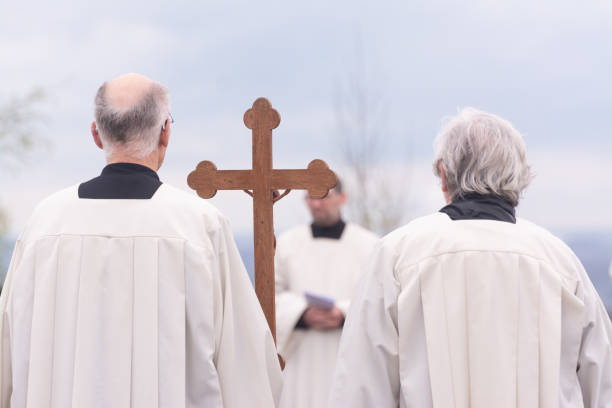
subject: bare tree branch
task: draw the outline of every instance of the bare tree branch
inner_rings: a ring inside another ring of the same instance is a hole
[[[334,104],[340,154],[346,169],[343,177],[350,196],[348,211],[352,219],[363,226],[379,233],[384,234],[401,225],[406,211],[406,201],[404,192],[401,186],[395,185],[385,161],[385,156],[389,154],[387,141],[388,131],[387,125],[389,105],[380,87],[369,77],[362,42],[357,41],[355,62],[347,77],[337,83],[334,95]]]
[[[24,96],[14,97],[0,105],[0,167],[12,167],[21,165],[31,151],[37,146],[46,142],[38,135],[37,128],[46,119],[39,110],[40,103],[46,99],[46,93],[40,88],[35,88]],[[4,238],[9,228],[9,217],[5,210],[0,207],[0,286],[4,278],[5,261],[2,257],[8,244]]]
[[[37,133],[37,128],[41,123],[45,122],[45,117],[39,110],[39,106],[46,98],[46,93],[40,88],[35,88],[24,96],[18,97],[14,97],[0,106],[0,166],[4,167],[21,163],[27,155],[37,145],[45,142]]]

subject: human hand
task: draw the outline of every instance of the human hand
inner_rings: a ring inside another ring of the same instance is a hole
[[[311,328],[317,330],[328,330],[341,327],[344,321],[344,314],[339,308],[334,306],[332,309],[327,309],[316,307],[309,307],[305,312],[303,316],[303,321]]]

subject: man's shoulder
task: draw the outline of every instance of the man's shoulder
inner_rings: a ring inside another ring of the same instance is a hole
[[[413,219],[406,224],[394,230],[381,238],[381,244],[388,245],[393,245],[410,238],[421,239],[428,236],[441,234],[450,224],[449,219],[445,214],[437,212],[435,213]]]
[[[506,222],[489,220],[465,220],[453,221],[445,213],[437,212],[428,215],[416,218],[382,238],[383,241],[390,243],[407,239],[407,238],[422,239],[432,238],[435,236],[447,235],[449,239],[457,239],[456,234],[466,233],[472,237],[485,236],[489,234],[510,234],[518,236],[530,236],[534,238],[553,242],[556,244],[564,246],[563,242],[546,229],[534,223],[518,217],[516,224]],[[465,237],[460,240],[465,241]]]
[[[78,184],[64,188],[53,193],[41,200],[35,207],[30,218],[31,220],[40,217],[51,217],[53,212],[58,211],[68,206],[72,205],[78,201]]]
[[[282,242],[296,240],[301,240],[312,237],[311,228],[309,224],[299,224],[288,229],[279,235],[278,242]]]
[[[153,199],[163,205],[182,208],[183,210],[206,214],[216,217],[224,217],[220,211],[206,200],[201,198],[194,194],[165,183],[160,186]]]
[[[168,184],[164,183],[160,187],[152,199],[156,207],[158,207],[161,214],[165,214],[166,218],[175,220],[178,224],[186,226],[189,229],[193,228],[197,229],[204,228],[209,234],[224,228],[224,225],[229,225],[229,221],[224,214],[207,200],[201,198],[194,194]]]
[[[221,212],[205,200],[169,185],[163,183],[151,199],[129,199],[125,200],[107,199],[82,199],[78,197],[78,184],[61,190],[42,200],[37,206],[30,218],[22,234],[23,239],[31,238],[35,239],[40,236],[60,234],[72,234],[81,235],[102,234],[110,236],[139,236],[144,235],[174,237],[179,237],[195,243],[207,242],[209,237],[229,227],[229,221]]]
[[[356,239],[363,242],[368,243],[374,244],[379,238],[375,233],[359,225],[352,222],[348,222],[345,227],[346,229],[344,233],[349,237],[353,239]]]
[[[309,224],[300,224],[290,228],[282,233],[278,236],[276,245],[277,249],[277,252],[284,252],[287,250],[295,248],[299,248],[313,240],[312,235],[311,228]]]
[[[539,237],[540,239],[549,241],[554,244],[562,247],[566,247],[569,249],[566,245],[561,239],[545,228],[531,221],[527,220],[523,218],[517,217],[516,224],[520,229],[526,233]]]
[[[426,258],[445,254],[471,252],[496,252],[526,256],[556,265],[565,264],[574,266],[576,258],[570,248],[560,239],[544,228],[532,222],[519,218],[515,224],[500,221],[484,220],[469,220],[453,221],[445,213],[435,213],[427,216],[417,218],[387,235],[381,239],[380,244],[386,251],[391,251],[408,263],[414,263]]]
[[[580,263],[580,268],[582,268],[580,261],[573,251],[562,239],[543,227],[532,222],[521,218],[517,218],[517,226],[519,226],[524,233],[526,237],[534,237],[534,242],[529,245],[537,248],[538,252],[542,254],[548,259],[555,261],[560,261],[567,265],[575,266]]]

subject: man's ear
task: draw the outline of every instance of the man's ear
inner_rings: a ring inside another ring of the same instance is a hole
[[[442,162],[438,162],[438,168],[440,172],[441,185],[441,189],[443,193],[444,198],[447,204],[449,204],[452,202],[448,187],[447,175],[446,175]]]
[[[91,125],[91,131],[95,144],[101,149],[103,149],[103,144],[98,131],[97,126],[95,121],[93,121]]]
[[[441,187],[443,192],[446,193],[448,192],[448,187],[447,180],[444,168],[441,161],[439,162],[438,163],[438,168],[440,172],[441,183]]]
[[[169,142],[170,134],[170,126],[171,124],[169,119],[167,119],[163,127],[162,128],[160,135],[159,144],[160,146],[167,147]]]

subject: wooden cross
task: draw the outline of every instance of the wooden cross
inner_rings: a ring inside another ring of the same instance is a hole
[[[323,198],[337,183],[337,178],[324,161],[316,159],[310,162],[306,170],[281,170],[273,169],[272,160],[272,131],[280,124],[280,116],[266,98],[258,98],[250,109],[245,112],[243,120],[247,128],[252,129],[252,170],[217,170],[215,165],[209,161],[203,161],[198,164],[195,170],[190,173],[187,180],[189,186],[203,198],[212,198],[218,190],[243,190],[253,197],[255,274],[255,290],[271,331],[276,342],[275,317],[275,289],[274,258],[275,242],[273,224],[273,204],[285,196],[293,189],[305,189],[312,198]],[[285,190],[280,196],[276,190]]]

